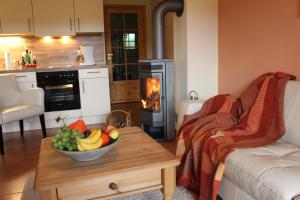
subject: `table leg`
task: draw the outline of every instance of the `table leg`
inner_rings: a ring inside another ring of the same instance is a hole
[[[46,190],[40,191],[40,194],[41,200],[57,200],[57,196],[56,189],[49,189],[51,190]]]
[[[176,188],[176,167],[169,167],[171,168],[162,169],[162,182],[163,186],[162,190],[164,198],[164,200],[172,200],[173,193],[175,192]]]

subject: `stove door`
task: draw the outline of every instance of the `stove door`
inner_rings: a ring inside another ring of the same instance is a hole
[[[164,120],[163,112],[164,110],[164,97],[165,91],[164,84],[163,73],[140,72],[140,83],[141,105],[141,122],[144,124],[150,124],[162,122],[163,124]]]

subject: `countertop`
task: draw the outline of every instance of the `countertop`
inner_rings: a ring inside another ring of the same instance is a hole
[[[83,69],[91,69],[104,68],[108,68],[108,65],[104,64],[95,64],[97,65],[83,66],[85,65],[81,66],[70,65],[62,66],[39,66],[36,68],[17,69],[8,70],[4,69],[0,69],[0,74],[7,73],[12,73],[29,72],[42,72],[59,71],[67,71]]]

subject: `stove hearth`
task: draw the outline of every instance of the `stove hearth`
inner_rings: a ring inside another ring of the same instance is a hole
[[[153,60],[139,60],[140,81],[141,103],[141,126],[144,130],[148,134],[155,139],[159,141],[169,141],[175,139],[175,121],[174,98],[174,64],[173,60],[165,59]]]

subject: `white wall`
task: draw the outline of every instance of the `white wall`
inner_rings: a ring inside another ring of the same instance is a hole
[[[187,69],[188,71],[187,62],[187,14],[185,9],[183,14],[179,19],[178,17],[174,15],[175,18],[174,23],[174,51],[175,73],[175,105],[175,109],[177,113],[178,113],[180,106],[180,102],[184,99],[186,98],[188,89],[187,84]]]
[[[200,99],[206,99],[217,94],[218,92],[218,0],[185,0],[185,10],[183,16],[179,18],[175,17],[174,20],[174,48],[175,70],[175,79],[177,83],[175,85],[175,91],[176,112],[179,109],[180,101],[186,99],[189,91],[194,90],[198,93]]]

